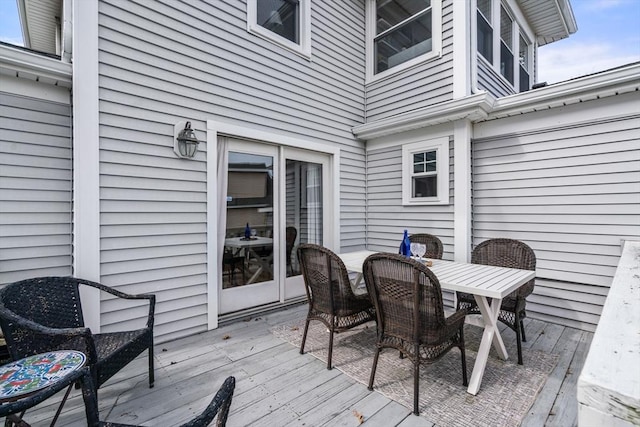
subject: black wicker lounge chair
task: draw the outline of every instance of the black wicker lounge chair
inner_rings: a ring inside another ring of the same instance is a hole
[[[368,295],[357,295],[353,293],[347,270],[340,258],[330,250],[321,246],[313,244],[302,244],[298,246],[297,254],[305,284],[309,305],[300,351],[303,355],[310,320],[318,320],[325,324],[330,332],[330,336],[327,369],[332,369],[331,363],[334,333],[341,332],[375,319],[374,310]]]
[[[154,386],[153,332],[155,301],[155,295],[130,295],[98,283],[71,277],[40,277],[21,281],[9,284],[0,290],[0,324],[4,333],[10,355],[15,360],[31,355],[59,349],[71,349],[83,352],[87,357],[87,364],[90,368],[96,388],[100,386],[145,350],[149,351],[149,388]],[[93,334],[90,329],[85,327],[79,291],[79,285],[90,286],[118,297],[130,300],[148,300],[149,310],[145,328],[130,331]]]
[[[536,270],[536,255],[530,247],[521,241],[501,238],[497,238],[484,241],[473,250],[471,263],[529,270]],[[526,342],[523,320],[526,316],[526,297],[533,292],[535,279],[533,279],[502,300],[501,308],[498,319],[506,325],[516,333],[518,357],[518,364],[523,365],[521,340]],[[457,292],[457,309],[466,309],[469,314],[481,313],[472,294]]]
[[[179,426],[182,427],[202,427],[209,426],[217,414],[216,427],[224,427],[226,424],[235,387],[235,378],[230,375],[225,381],[205,410],[198,416],[190,421]],[[100,422],[97,426],[104,427],[138,427],[133,425],[108,422]]]
[[[376,311],[378,326],[376,348],[368,389],[372,391],[379,355],[383,348],[395,348],[410,359],[414,365],[414,414],[419,415],[419,368],[422,363],[431,363],[439,359],[454,347],[459,347],[461,354],[463,385],[468,385],[463,328],[465,319],[465,310],[460,310],[445,319],[440,284],[435,275],[420,262],[395,254],[380,253],[369,256],[363,264],[363,273],[368,292]]]

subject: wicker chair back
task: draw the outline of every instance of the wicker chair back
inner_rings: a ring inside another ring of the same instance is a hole
[[[414,414],[419,414],[419,369],[421,363],[430,363],[439,359],[454,347],[458,347],[461,353],[461,361],[463,384],[467,385],[466,361],[463,329],[466,312],[461,309],[445,319],[440,283],[436,276],[424,264],[401,255],[380,253],[368,256],[363,265],[363,273],[369,295],[373,302],[377,317],[378,328],[375,354],[368,388],[372,391],[380,351],[384,348],[393,348],[399,350],[402,356],[408,356],[414,366]]]
[[[323,323],[330,331],[327,368],[332,369],[331,362],[333,346],[333,334],[349,329],[375,319],[375,315],[372,304],[367,295],[357,295],[353,292],[347,270],[340,258],[330,250],[319,245],[306,243],[298,245],[297,254],[303,277],[309,305],[309,311],[306,318],[300,352],[303,353],[310,320],[317,320]]]
[[[426,252],[424,256],[427,258],[436,259],[442,259],[443,255],[443,245],[440,239],[436,236],[431,234],[423,233],[419,233],[417,234],[413,234],[409,236],[411,242],[421,243],[426,245]]]

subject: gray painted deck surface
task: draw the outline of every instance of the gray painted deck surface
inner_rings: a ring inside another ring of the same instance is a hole
[[[147,387],[146,354],[134,361],[99,390],[100,416],[102,420],[158,426],[178,425],[201,411],[227,376],[234,375],[238,381],[227,426],[358,426],[354,409],[365,416],[364,426],[433,426],[424,418],[411,415],[410,410],[359,383],[335,369],[327,371],[325,363],[308,354],[300,355],[298,349],[272,335],[269,331],[273,326],[303,316],[307,309],[306,304],[227,324],[216,330],[156,345],[156,381],[153,390]],[[559,354],[560,358],[522,425],[527,426],[576,426],[577,415],[576,384],[593,334],[555,324],[525,319],[527,342],[523,343],[524,351],[533,348]],[[70,426],[85,426],[84,407],[77,389],[73,392],[57,425]],[[47,425],[60,396],[56,396],[36,410],[31,410],[25,418],[35,426]]]

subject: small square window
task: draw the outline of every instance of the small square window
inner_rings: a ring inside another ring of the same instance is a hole
[[[265,38],[306,57],[310,57],[310,0],[247,0],[247,28],[249,32]]]
[[[449,171],[448,151],[449,141],[447,137],[407,144],[402,147],[403,159],[402,181],[403,185],[403,205],[449,204],[449,199],[448,195]]]

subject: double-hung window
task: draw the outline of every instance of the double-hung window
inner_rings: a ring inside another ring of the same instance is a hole
[[[514,82],[514,65],[513,42],[513,21],[502,5],[500,11],[500,72],[512,85]]]
[[[491,0],[477,0],[477,48],[479,53],[493,65],[493,30],[491,22],[492,22],[492,4]]]
[[[531,71],[531,44],[528,40],[526,23],[518,22],[511,10],[507,8],[507,3],[499,0],[477,0],[477,51],[492,67],[499,74],[517,91],[523,92],[530,89]],[[516,52],[519,56],[516,62]]]
[[[409,67],[440,54],[441,38],[441,0],[368,0],[368,31],[370,43],[368,50],[372,69],[369,73],[371,77],[380,77]]]
[[[403,205],[449,204],[449,141],[447,137],[440,138],[407,144],[402,147],[403,169],[402,168]]]
[[[519,92],[529,91],[530,87],[530,61],[529,57],[530,53],[530,45],[521,33],[519,39]]]
[[[310,0],[248,0],[248,8],[247,12],[248,20],[247,25],[248,31],[267,39],[306,57],[310,56]]]

